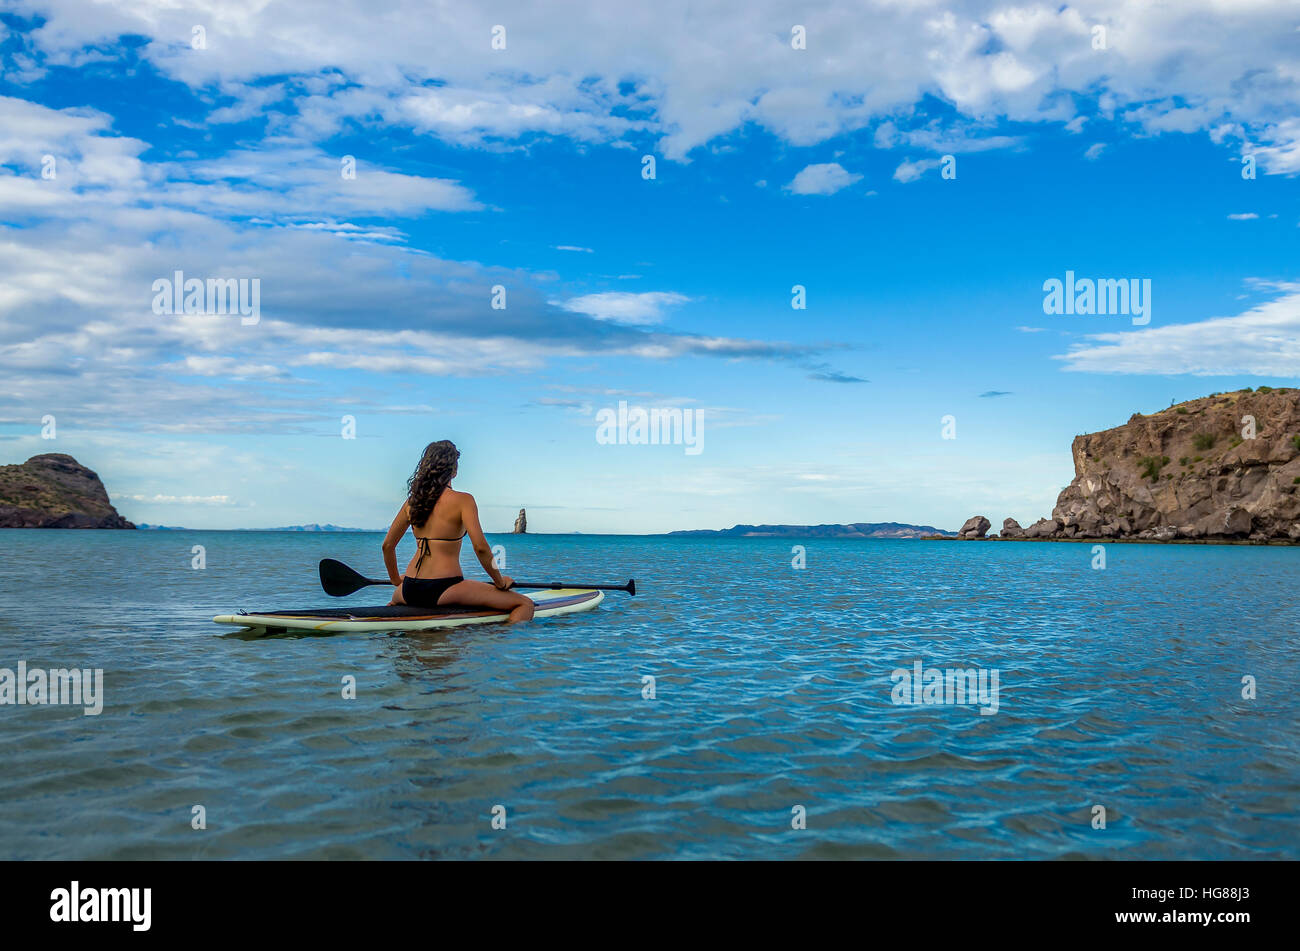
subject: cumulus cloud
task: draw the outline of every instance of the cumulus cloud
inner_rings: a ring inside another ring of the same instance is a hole
[[[795,194],[810,195],[831,195],[862,179],[862,175],[849,172],[837,163],[810,164],[798,173],[787,187],[787,190]]]
[[[814,0],[802,7],[809,48],[791,50],[788,34],[771,26],[789,19],[777,0],[725,0],[702,9],[686,0],[627,6],[615,18],[596,0],[566,3],[563,14],[519,0],[504,0],[489,11],[463,2],[431,6],[414,0],[387,2],[382,18],[359,0],[341,0],[304,32],[299,11],[286,3],[227,6],[206,19],[208,50],[194,51],[186,44],[195,15],[185,6],[122,0],[18,0],[17,12],[43,21],[10,47],[4,69],[10,82],[32,81],[53,66],[109,59],[120,36],[143,36],[137,54],[165,76],[207,94],[216,89],[211,122],[242,122],[287,99],[283,127],[301,139],[320,142],[349,123],[384,122],[463,146],[518,146],[537,136],[562,137],[581,143],[633,143],[649,136],[668,159],[687,159],[693,150],[752,124],[795,146],[811,145],[909,113],[929,95],[950,106],[953,115],[930,133],[936,147],[997,137],[996,120],[1057,123],[1078,132],[1084,111],[1155,135],[1166,131],[1213,132],[1217,140],[1254,153],[1268,173],[1300,171],[1300,53],[1295,42],[1294,5],[1286,0],[1254,0],[1243,7],[1212,0],[1159,4],[1130,0],[1082,0],[1069,4],[1013,4],[1004,0],[954,0],[943,5],[876,0],[857,6]],[[497,23],[508,25],[506,49],[491,49],[491,28]],[[1106,28],[1106,49],[1093,48],[1092,30]]]

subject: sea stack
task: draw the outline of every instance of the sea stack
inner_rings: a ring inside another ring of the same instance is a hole
[[[982,515],[973,516],[964,523],[958,534],[958,538],[969,539],[983,539],[991,525],[990,519]]]
[[[525,509],[521,508],[519,513],[514,523],[513,534],[526,534],[527,530],[526,513]]]
[[[135,529],[135,525],[120,516],[112,504],[99,476],[66,453],[48,453],[34,456],[21,464],[0,466],[0,528]]]

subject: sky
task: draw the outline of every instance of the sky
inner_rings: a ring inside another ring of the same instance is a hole
[[[386,527],[425,444],[446,437],[462,450],[458,488],[475,494],[487,531],[508,530],[521,506],[533,531],[639,533],[763,523],[899,521],[956,529],[970,515],[1037,520],[1072,477],[1071,439],[1212,391],[1299,384],[1300,366],[1300,4],[1267,0],[1043,3],[962,2],[474,3],[305,3],[9,0],[0,14],[0,465],[63,451],[100,473],[119,512],[132,521],[207,529],[320,523]],[[179,271],[188,279],[258,281],[257,317],[165,312],[156,287]],[[1146,314],[1044,313],[1045,285],[1068,276],[1149,286]],[[682,410],[699,430],[696,444],[611,444],[599,424],[623,402],[631,411]]]

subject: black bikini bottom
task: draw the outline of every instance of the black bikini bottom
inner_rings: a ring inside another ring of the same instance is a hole
[[[464,580],[462,576],[427,579],[408,577],[403,577],[402,596],[407,605],[420,607],[437,607],[440,596],[451,587]]]

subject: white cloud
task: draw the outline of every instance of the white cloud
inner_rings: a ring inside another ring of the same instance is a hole
[[[357,159],[354,177],[345,177],[341,158],[326,154],[314,148],[272,147],[229,153],[216,160],[166,166],[170,180],[162,190],[163,201],[222,214],[319,214],[326,210],[342,214],[415,216],[430,211],[471,211],[483,209],[468,188],[452,180],[395,173]]]
[[[966,128],[962,137],[993,138],[996,120],[1060,123],[1073,132],[1082,128],[1075,102],[1096,103],[1098,113],[1148,133],[1198,130],[1257,154],[1266,172],[1300,171],[1300,59],[1291,0],[1187,0],[1163,5],[1137,0],[1078,0],[1067,5],[981,0],[906,3],[884,0],[858,5],[809,0],[799,17],[809,28],[808,50],[791,50],[788,34],[772,26],[789,18],[778,0],[722,0],[705,8],[680,0],[622,7],[615,18],[599,0],[573,0],[557,12],[522,0],[502,0],[491,8],[392,0],[378,16],[368,2],[339,0],[306,31],[296,4],[223,4],[206,19],[208,50],[194,51],[186,42],[196,14],[184,5],[136,0],[22,0],[20,10],[44,20],[10,57],[6,79],[24,83],[50,67],[110,58],[120,36],[133,33],[149,39],[137,52],[155,69],[205,95],[220,91],[212,122],[240,121],[277,104],[281,86],[291,105],[271,126],[317,143],[350,122],[395,124],[463,146],[523,144],[536,135],[627,145],[652,136],[660,153],[672,160],[752,124],[795,146],[812,145],[911,111],[928,94],[952,104],[957,114],[943,125]],[[490,49],[491,26],[508,25],[507,50]],[[1092,49],[1092,26],[1107,27],[1107,49]]]
[[[1236,316],[1218,317],[1194,323],[1150,326],[1140,330],[1089,335],[1086,342],[1075,345],[1068,353],[1053,358],[1064,362],[1064,370],[1096,373],[1222,375],[1248,375],[1294,378],[1300,373],[1300,284],[1273,285],[1282,295]]]
[[[670,292],[601,292],[552,302],[571,312],[585,314],[598,320],[637,325],[646,325],[659,323],[666,319],[665,310],[690,301],[686,295]]]
[[[217,355],[196,356],[191,355],[175,363],[159,365],[158,370],[185,375],[217,377],[232,377],[245,379],[278,380],[282,381],[290,378],[282,368],[267,364],[257,364],[234,358]]]
[[[922,149],[937,153],[965,153],[1012,147],[1020,142],[1018,137],[990,134],[988,128],[978,123],[966,121],[951,121],[946,125],[936,118],[921,126],[912,128],[899,128],[894,121],[884,121],[877,126],[873,137],[875,145],[882,149],[903,148]]]
[[[1096,161],[1104,151],[1106,147],[1106,143],[1095,143],[1088,148],[1084,154],[1084,158],[1089,161]]]
[[[207,125],[239,123],[259,116],[271,106],[284,98],[286,94],[286,88],[283,83],[257,87],[242,86],[229,90],[236,100],[234,104],[211,111],[206,118]]]
[[[900,183],[907,183],[917,180],[927,171],[940,165],[940,159],[931,160],[903,161],[895,170],[893,178]]]
[[[139,139],[112,134],[110,118],[92,110],[50,108],[20,99],[0,96],[0,164],[18,169],[18,175],[0,174],[0,208],[119,206],[136,203],[223,215],[253,216],[338,214],[416,216],[432,211],[475,211],[483,208],[469,189],[452,180],[395,173],[360,160],[356,164],[354,178],[344,178],[341,159],[313,147],[270,141],[257,150],[235,151],[204,161],[148,163],[139,158],[150,146]],[[42,177],[46,154],[53,158],[54,178]]]
[[[368,242],[400,243],[407,239],[407,235],[398,229],[390,227],[375,226],[363,227],[351,223],[329,220],[331,221],[289,222],[286,227],[303,230],[327,233],[336,237]],[[273,224],[273,222],[258,218],[249,220],[253,224]]]
[[[1234,214],[1230,214],[1227,216],[1229,220],[1243,221],[1244,220],[1253,220],[1258,219],[1259,215],[1255,213],[1238,213]]]
[[[837,163],[810,164],[800,171],[786,188],[794,194],[811,195],[831,195],[862,179],[862,175],[849,172]]]
[[[476,145],[492,139],[507,140],[537,133],[593,142],[609,141],[646,127],[646,123],[608,114],[621,101],[603,86],[575,85],[566,76],[556,75],[538,83],[517,83],[503,89],[446,87],[418,90],[397,100],[392,106],[380,106],[390,121],[402,121],[418,131],[430,132],[446,140],[464,145]]]
[[[0,211],[21,213],[24,226],[0,224],[0,422],[37,419],[51,407],[75,406],[78,429],[129,429],[152,432],[306,432],[319,424],[320,414],[357,401],[337,386],[337,370],[414,376],[479,376],[539,368],[554,360],[599,353],[668,360],[685,354],[795,361],[826,347],[647,330],[687,297],[672,293],[587,295],[562,310],[548,304],[539,288],[554,276],[447,259],[405,246],[401,230],[319,217],[321,211],[389,207],[392,215],[427,211],[439,194],[464,207],[470,193],[430,187],[440,181],[373,171],[363,162],[355,182],[337,182],[338,161],[308,148],[262,154],[237,153],[225,164],[213,159],[184,168],[189,179],[161,185],[179,167],[139,161],[148,144],[110,134],[105,116],[0,99],[0,154],[21,170],[0,169]],[[153,282],[179,269],[188,277],[247,277],[261,281],[261,321],[248,327],[233,318],[153,314]],[[64,156],[126,156],[128,174],[114,174],[91,163],[61,162],[56,180],[44,181],[32,163],[49,147]],[[509,310],[490,309],[490,288],[497,283],[510,286]],[[258,213],[225,218],[234,209]]]

